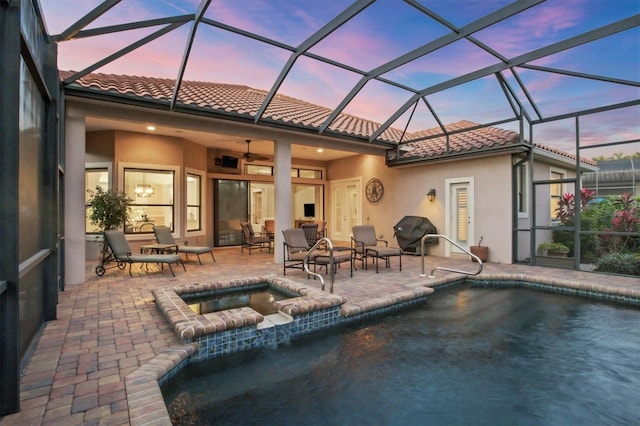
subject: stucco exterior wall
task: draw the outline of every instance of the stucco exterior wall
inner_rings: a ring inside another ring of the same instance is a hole
[[[86,145],[85,162],[89,163],[112,162],[114,157],[115,139],[115,131],[99,131],[95,132],[90,132],[86,134]]]
[[[183,139],[164,136],[157,136],[139,133],[116,131],[115,159],[116,163],[122,162],[178,166],[183,168],[184,162]]]
[[[207,148],[199,144],[183,139],[184,161],[184,167],[194,169],[206,173],[207,169]]]
[[[201,171],[205,176],[206,172],[207,149],[203,146],[187,140],[179,138],[122,131],[87,132],[87,150],[85,158],[86,163],[109,162],[113,164],[112,172],[113,188],[119,188],[119,167],[121,163],[135,164],[155,166],[160,165],[178,167],[181,175],[179,181],[182,187],[180,193],[184,195],[186,186],[184,175],[186,169]],[[177,237],[191,242],[195,244],[211,243],[210,218],[203,217],[203,230],[188,236],[183,225],[177,228],[180,233]],[[204,179],[203,212],[208,212],[210,188],[209,180]],[[176,217],[184,218],[186,214],[186,203],[176,203],[176,208],[181,209]],[[132,240],[134,245],[144,242],[152,237],[135,236]]]
[[[329,163],[327,170],[328,180],[335,180],[361,177],[363,187],[370,178],[377,177],[382,181],[385,187],[384,198],[377,204],[370,204],[363,195],[362,222],[374,224],[377,232],[392,243],[397,244],[393,237],[393,227],[403,216],[410,215],[427,217],[437,228],[439,233],[447,234],[445,209],[446,193],[445,179],[472,178],[474,186],[474,234],[470,238],[474,245],[483,237],[483,244],[490,247],[489,262],[511,263],[511,225],[512,221],[511,156],[507,155],[435,164],[427,164],[403,168],[387,168],[383,158],[367,155],[357,155]],[[429,253],[443,257],[446,251],[445,242],[429,247]],[[431,188],[436,189],[437,195],[433,202],[428,202],[427,193]]]

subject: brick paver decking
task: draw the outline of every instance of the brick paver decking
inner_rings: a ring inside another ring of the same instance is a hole
[[[192,259],[187,265],[187,273],[176,267],[176,278],[158,267],[140,268],[134,265],[134,277],[129,277],[127,270],[109,269],[103,277],[97,277],[93,271],[96,263],[87,262],[86,282],[68,287],[59,295],[58,318],[44,326],[21,380],[21,412],[2,418],[0,425],[45,424],[71,425],[76,424],[168,424],[165,407],[155,388],[147,383],[149,375],[139,374],[149,362],[162,354],[185,357],[184,346],[175,334],[153,300],[151,289],[179,284],[282,273],[282,265],[273,263],[273,255],[264,253],[240,254],[240,248],[216,249],[216,263],[204,257],[202,266]],[[359,266],[352,279],[344,268],[338,269],[334,292],[346,298],[349,303],[363,303],[412,286],[430,284],[453,274],[438,271],[436,281],[419,276],[421,268],[420,257],[404,256],[402,273],[392,261],[390,269],[382,268],[377,275],[374,267],[364,272]],[[544,277],[557,281],[570,280],[592,288],[609,287],[640,296],[639,279],[607,276],[565,270],[514,265],[485,264],[484,276],[509,275]],[[465,259],[456,260],[427,257],[428,268],[440,264],[473,271],[476,265]],[[320,288],[320,281],[308,280],[302,272],[289,270],[286,277]],[[27,305],[21,314],[29,314]],[[151,369],[165,368],[157,365]],[[170,352],[176,347],[176,355]]]

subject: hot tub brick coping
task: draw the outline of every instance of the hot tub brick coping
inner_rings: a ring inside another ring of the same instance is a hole
[[[216,290],[249,287],[267,282],[279,290],[292,294],[299,294],[300,296],[276,302],[279,310],[289,315],[299,315],[317,310],[340,305],[346,301],[343,297],[331,294],[315,289],[302,286],[292,281],[271,275],[266,276],[217,281],[194,283],[155,290],[153,292],[158,306],[164,314],[175,331],[185,342],[203,335],[260,323],[264,321],[264,316],[249,307],[245,307],[199,315],[191,310],[181,296],[185,294],[204,293]]]

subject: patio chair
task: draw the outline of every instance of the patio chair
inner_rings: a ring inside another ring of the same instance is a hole
[[[212,247],[204,246],[190,246],[186,240],[183,246],[178,244],[172,236],[170,228],[168,226],[160,225],[154,227],[154,233],[158,244],[165,245],[175,245],[177,253],[184,253],[187,261],[188,259],[188,254],[196,254],[200,265],[202,265],[200,254],[209,253],[215,263],[215,259]]]
[[[284,241],[283,241],[285,260],[284,258],[283,272],[286,276],[286,269],[299,269],[304,270],[304,266],[303,262],[311,247],[308,242],[305,233],[302,228],[292,228],[283,230]],[[345,262],[350,262],[350,275],[353,276],[353,257],[350,250],[337,251],[333,253],[333,264],[331,264],[331,258],[328,251],[319,248],[317,252],[312,253],[309,259],[309,265],[314,264],[314,272],[318,265],[327,267],[332,266],[335,272],[338,265]]]
[[[272,219],[268,219],[264,221],[264,229],[265,235],[271,239],[273,241],[275,237],[275,221]]]
[[[367,269],[367,258],[370,257],[375,260],[377,274],[379,272],[378,259],[384,259],[386,268],[390,268],[390,258],[394,256],[399,256],[399,269],[402,270],[402,249],[394,247],[388,247],[388,241],[377,238],[374,225],[359,225],[352,228],[353,234],[351,238],[354,255],[360,259],[362,265]],[[378,246],[379,242],[383,242],[385,246]]]
[[[316,242],[318,239],[318,224],[316,223],[306,223],[301,225],[301,229],[303,230],[309,246],[313,246]]]
[[[266,248],[271,253],[272,241],[268,236],[254,233],[252,226],[249,222],[241,222],[242,234],[243,238],[241,248],[241,252],[243,253],[245,248],[249,250],[249,254],[251,255],[252,250],[257,249],[261,251]]]
[[[158,263],[162,266],[166,263],[170,270],[171,274],[175,277],[171,264],[174,263],[182,265],[186,273],[186,268],[181,258],[177,253],[171,254],[132,254],[131,249],[123,231],[119,230],[104,231],[105,238],[109,246],[116,261],[123,264],[129,264],[129,275],[132,276],[131,267],[133,263],[140,263],[144,264],[153,263]],[[102,270],[104,274],[104,266]]]
[[[317,220],[313,222],[318,224],[317,237],[318,240],[327,236],[326,227],[326,221]]]

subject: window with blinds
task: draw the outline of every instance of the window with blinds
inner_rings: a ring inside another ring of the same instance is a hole
[[[456,236],[457,242],[463,244],[467,244],[468,240],[468,193],[467,188],[456,188],[456,201],[457,223],[457,229]]]

